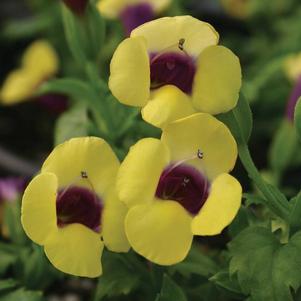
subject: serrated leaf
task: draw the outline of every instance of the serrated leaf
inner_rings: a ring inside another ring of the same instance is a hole
[[[274,170],[281,173],[284,169],[288,167],[296,150],[298,143],[298,137],[295,129],[289,121],[285,120],[281,125],[277,131],[273,139],[270,151],[270,163],[273,169]]]
[[[301,139],[301,97],[300,97],[295,107],[294,118],[294,122],[297,133],[300,139]]]
[[[252,112],[250,106],[248,102],[242,94],[240,97],[237,106],[231,111],[227,113],[219,115],[218,118],[228,126],[232,133],[238,143],[247,143],[251,135],[252,131],[253,123]]]
[[[228,269],[223,269],[225,270],[222,270],[217,273],[209,279],[211,281],[217,285],[229,291],[238,294],[242,294],[241,289],[235,278],[236,277],[230,277]]]
[[[291,209],[290,211],[289,222],[291,229],[292,232],[294,232],[297,230],[301,229],[301,191],[294,199],[290,201]]]
[[[155,301],[187,301],[187,299],[183,291],[169,276],[165,274],[163,278],[163,282],[160,294],[159,293]]]
[[[293,300],[291,292],[291,287],[296,291],[301,283],[301,232],[296,233],[287,244],[281,244],[271,232],[266,228],[258,227],[251,227],[245,230],[229,243],[229,247],[232,258],[230,262],[230,274],[232,275],[236,273],[242,290],[246,294],[250,294],[252,298],[257,301],[288,301]]]
[[[86,107],[81,105],[77,105],[68,111],[62,114],[58,119],[56,123],[55,130],[55,146],[71,138],[87,136],[88,132],[89,123],[87,111]]]

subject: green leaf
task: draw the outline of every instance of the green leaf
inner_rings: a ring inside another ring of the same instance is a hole
[[[125,264],[120,255],[107,252],[103,256],[103,275],[99,279],[94,298],[93,301],[98,301],[103,300],[104,297],[110,297],[114,296],[127,295],[137,287],[139,283],[139,278],[140,276],[134,268],[130,266]]]
[[[291,287],[295,292],[301,284],[301,232],[296,233],[287,244],[281,244],[271,232],[266,228],[255,226],[257,227],[251,227],[245,230],[234,239],[229,245],[230,253],[232,258],[230,262],[230,275],[237,274],[238,283],[245,294],[250,294],[252,299],[259,301],[292,301]]]
[[[295,107],[294,120],[295,127],[298,135],[301,140],[301,97],[300,97]]]
[[[89,38],[89,44],[91,55],[91,57],[93,61],[97,61],[98,58],[101,53],[101,47],[103,46],[105,35],[105,22],[101,15],[100,14],[95,4],[90,4],[87,8],[87,12],[85,16],[85,26],[87,34]]]
[[[16,280],[12,279],[7,279],[3,280],[0,280],[0,294],[3,294],[3,292],[14,289],[18,284],[18,282]]]
[[[237,106],[233,110],[227,113],[219,115],[218,119],[225,123],[229,128],[238,143],[247,143],[250,137],[252,132],[253,122],[252,113],[248,102],[241,93]]]
[[[78,18],[64,5],[62,5],[62,12],[63,22],[65,34],[70,51],[75,60],[81,65],[84,64],[87,59],[86,56],[86,52],[85,48],[87,44],[87,43],[84,38],[85,36],[83,33],[83,29],[80,22],[79,18]]]
[[[4,223],[7,228],[8,234],[8,238],[9,236],[10,240],[19,245],[24,244],[27,240],[26,236],[21,224],[20,220],[21,212],[20,203],[18,202],[15,202],[11,203],[5,203],[4,212]]]
[[[241,289],[235,277],[230,277],[228,269],[225,269],[220,271],[210,278],[209,280],[226,290],[237,294],[242,294]]]
[[[292,125],[287,119],[281,125],[277,131],[273,139],[272,144],[270,151],[270,163],[274,171],[280,173],[286,169],[290,164],[298,145],[298,139],[295,128]]]
[[[85,83],[85,82],[78,79],[70,78],[65,78],[63,79],[59,79],[51,80],[46,82],[39,88],[38,93],[40,94],[55,93],[59,93],[67,95],[73,99],[76,100],[81,101],[83,102],[88,100],[93,101],[96,99],[99,100],[95,94],[93,92],[89,84]]]
[[[0,300],[3,301],[46,301],[46,299],[42,296],[42,292],[30,291],[25,290],[24,288],[21,288],[19,289],[4,295],[2,294],[0,294]]]
[[[289,223],[291,228],[291,232],[295,232],[297,230],[301,229],[301,191],[294,199],[290,201],[291,209],[289,219]]]
[[[202,253],[202,251],[196,243],[191,249],[186,259],[182,262],[177,264],[170,267],[169,270],[172,274],[177,272],[184,276],[184,277],[189,278],[192,274],[202,276],[207,278],[215,274],[218,270],[218,266],[209,256]]]
[[[78,137],[87,136],[88,134],[89,121],[86,107],[82,105],[76,105],[68,111],[62,114],[58,119],[55,128],[55,146],[71,138]]]
[[[156,301],[187,301],[187,299],[183,291],[169,276],[165,274],[163,278],[163,284],[161,290],[156,299]]]

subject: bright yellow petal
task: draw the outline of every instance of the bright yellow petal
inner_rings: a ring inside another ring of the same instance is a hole
[[[204,50],[200,55],[198,59],[198,65],[196,74],[194,79],[193,90],[193,101],[194,105],[198,110],[212,114],[217,114],[229,111],[236,106],[239,96],[239,92],[241,85],[241,69],[239,60],[228,48],[221,46],[211,46]]]
[[[162,141],[167,144],[170,151],[171,161],[176,161],[176,162],[196,157],[199,149],[203,154],[203,159],[195,158],[186,162],[186,164],[190,164],[195,166],[203,171],[207,177],[211,180],[221,173],[230,171],[234,166],[237,156],[237,145],[229,129],[221,122],[209,114],[203,113],[198,113],[176,121],[164,128],[162,135]]]
[[[123,10],[128,6],[144,3],[149,3],[155,12],[158,13],[162,11],[167,8],[170,4],[171,0],[102,0],[98,1],[97,6],[101,14],[108,18],[114,19],[119,17]]]
[[[121,202],[118,198],[114,189],[107,198],[102,216],[102,238],[103,236],[105,246],[110,250],[116,252],[125,252],[129,251],[130,247],[127,239],[125,234],[124,223],[125,217],[128,210],[125,204]]]
[[[39,40],[31,44],[27,49],[23,56],[22,63],[23,68],[29,69],[32,74],[37,74],[41,76],[41,80],[44,80],[58,72],[59,67],[59,63],[57,55],[53,47],[48,42],[43,40]]]
[[[235,178],[228,174],[222,174],[216,178],[212,184],[210,194],[207,200],[197,216],[193,219],[192,224],[192,232],[196,235],[215,235],[221,233],[222,230],[231,223],[240,208],[242,195],[242,189],[240,184]]]
[[[102,271],[101,261],[100,261],[103,248],[103,244],[98,234],[86,227],[80,224],[72,224],[60,229],[49,241],[48,240],[44,248],[46,254],[51,263],[59,270],[65,273],[77,276],[94,278],[101,275]]]
[[[109,86],[113,95],[123,104],[134,106],[144,106],[149,98],[150,94],[150,72],[149,59],[144,38],[140,37],[130,38],[124,40],[118,47],[115,52],[111,61],[110,70]]]
[[[52,233],[57,231],[56,204],[56,195],[58,186],[56,175],[49,173],[43,173],[36,176],[27,187],[24,193],[22,201],[21,220],[24,230],[29,237],[35,242],[42,245],[48,240]]]
[[[191,222],[192,218],[181,205],[173,201],[156,201],[150,205],[139,205],[130,209],[125,221],[126,233],[131,245],[135,251],[149,260],[157,264],[164,265],[170,265],[175,264],[183,260],[186,256],[190,249],[193,237],[191,230]]]
[[[12,105],[24,101],[28,100],[33,94],[35,90],[40,82],[40,78],[31,73],[29,70],[21,69],[17,69],[19,70],[12,71],[7,77],[2,87],[0,94],[0,100],[1,104],[6,105]]]
[[[101,197],[105,196],[106,192],[114,184],[119,166],[119,161],[109,145],[102,138],[92,137],[83,137],[81,138],[74,138],[56,147],[48,157],[44,163],[42,168],[42,172],[51,172],[57,175],[59,186],[60,188],[75,185],[85,187],[94,190]],[[85,172],[89,179],[82,178],[82,172]]]
[[[219,37],[218,34],[211,25],[190,16],[179,16],[175,17],[165,17],[144,24],[133,30],[131,34],[131,37],[143,36],[147,41],[147,48],[150,53],[154,52],[154,53],[178,48],[179,39],[185,39],[184,48],[187,53],[193,56],[197,57],[203,49],[211,45],[217,45]]]
[[[132,146],[128,154],[122,163],[119,170],[117,180],[117,189],[120,200],[126,203],[128,207],[138,204],[144,204],[152,201],[154,197],[159,180],[162,172],[169,162],[169,154],[167,148],[160,140],[152,138],[147,138],[141,140]]]
[[[192,101],[188,96],[175,86],[167,85],[155,91],[152,98],[142,110],[142,116],[145,121],[157,127],[162,128],[171,122],[184,117],[191,115],[196,112],[192,105]]]

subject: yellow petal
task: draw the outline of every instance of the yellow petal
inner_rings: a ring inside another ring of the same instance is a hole
[[[107,198],[102,216],[102,234],[104,241],[105,246],[110,250],[116,252],[125,252],[129,251],[130,247],[127,239],[125,234],[124,223],[125,217],[128,210],[125,204],[121,202],[118,198],[116,194],[115,189],[114,189]]]
[[[51,263],[59,270],[65,273],[77,276],[94,278],[100,276],[102,272],[101,260],[100,261],[103,248],[103,244],[98,234],[86,227],[80,224],[72,224],[58,230],[58,232],[48,241],[44,248],[46,254]]]
[[[80,138],[74,138],[56,147],[48,157],[44,163],[42,168],[42,172],[51,172],[56,174],[60,188],[75,185],[85,187],[94,190],[101,198],[105,195],[107,190],[114,184],[119,166],[119,161],[109,145],[102,138],[92,137],[84,137]],[[89,179],[82,178],[82,172],[85,172]]]
[[[190,16],[179,16],[175,17],[165,17],[144,24],[133,30],[131,34],[131,37],[143,36],[147,41],[147,48],[150,53],[153,52],[155,53],[172,49],[177,49],[178,44],[180,39],[185,39],[184,48],[187,53],[193,56],[197,57],[203,49],[211,45],[217,45],[219,37],[218,34],[211,25]]]
[[[30,72],[30,70],[24,69],[19,69],[14,71],[13,71],[8,75],[3,84],[0,94],[0,100],[1,104],[6,105],[12,105],[24,101],[28,100],[33,94],[40,82],[40,78]]]
[[[193,237],[191,230],[191,222],[192,218],[181,205],[173,201],[156,201],[149,205],[139,205],[130,209],[125,221],[126,233],[131,245],[135,251],[149,260],[157,264],[164,265],[170,265],[175,264],[183,260],[186,256],[190,249]]]
[[[221,173],[230,171],[234,166],[237,156],[237,145],[229,129],[221,122],[209,114],[203,113],[198,113],[176,121],[164,128],[162,135],[162,141],[167,144],[170,151],[171,161],[180,161],[192,158],[196,159],[189,160],[185,163],[193,165],[202,170],[207,178],[211,180]],[[195,158],[199,150],[203,153],[203,159]]]
[[[44,80],[58,72],[59,67],[59,63],[57,55],[53,47],[48,42],[43,40],[38,40],[40,41],[36,41],[29,46],[23,56],[22,63],[23,68],[27,69],[28,68],[32,74],[38,74],[41,78],[41,80]]]
[[[231,223],[240,208],[242,195],[242,189],[240,184],[235,178],[228,174],[222,174],[216,178],[212,184],[210,194],[207,200],[197,216],[193,219],[192,224],[192,232],[196,235],[215,235],[221,233],[222,230]]]
[[[113,19],[119,17],[122,12],[126,7],[138,4],[145,3],[149,3],[155,12],[158,13],[162,11],[167,8],[170,4],[171,0],[100,0],[97,4],[98,10],[99,8],[100,13],[109,18]]]
[[[289,55],[284,61],[284,70],[286,74],[286,75],[290,80],[294,82],[298,80],[298,79],[301,75],[301,53],[297,53],[299,54]]]
[[[160,140],[152,138],[147,138],[141,140],[132,146],[128,154],[122,163],[119,170],[117,180],[117,189],[120,200],[126,203],[128,207],[130,207],[140,203],[141,204],[147,203],[153,200],[160,177],[162,172],[169,162],[169,154],[167,148]]]
[[[193,101],[194,105],[198,110],[212,114],[217,114],[229,111],[236,106],[239,96],[239,92],[241,85],[241,69],[239,60],[228,48],[221,46],[211,46],[204,50],[200,55],[198,59],[198,65],[194,80],[193,89]]]
[[[152,98],[142,110],[142,116],[145,121],[157,127],[162,128],[171,122],[184,117],[191,115],[196,112],[192,105],[192,101],[188,96],[175,86],[167,85],[155,91]]]
[[[115,52],[111,61],[110,70],[109,86],[113,95],[123,104],[134,106],[144,106],[149,98],[150,90],[150,74],[149,59],[144,38],[140,37],[130,38],[124,40],[118,47]]]
[[[55,175],[50,173],[43,173],[36,176],[27,187],[24,193],[22,201],[21,220],[24,230],[29,237],[35,242],[42,245],[48,240],[52,233],[57,231],[56,205],[57,179]]]

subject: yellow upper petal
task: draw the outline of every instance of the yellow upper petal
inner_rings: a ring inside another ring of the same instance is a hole
[[[297,54],[291,55],[286,58],[284,62],[284,69],[286,74],[289,79],[293,81],[293,82],[298,80],[298,79],[301,75],[301,53],[299,53]]]
[[[152,138],[147,138],[141,140],[132,146],[128,154],[122,163],[119,170],[117,180],[117,189],[120,200],[126,203],[130,207],[140,203],[147,203],[153,200],[160,177],[162,172],[169,162],[169,154],[167,148],[160,140]]]
[[[192,232],[197,235],[215,235],[221,233],[222,230],[231,223],[240,208],[242,195],[242,189],[240,183],[234,178],[228,174],[222,174],[216,178],[212,184],[210,194],[204,205],[201,209],[197,216],[193,219],[192,224]]]
[[[100,0],[97,4],[99,11],[105,16],[109,18],[115,18],[119,17],[122,12],[126,7],[131,6],[137,4],[145,3],[149,3],[155,12],[158,13],[162,11],[167,8],[170,4],[171,0]]]
[[[172,123],[163,129],[162,137],[162,141],[168,145],[171,157],[171,161],[180,161],[192,158],[196,159],[187,160],[186,164],[191,164],[202,170],[202,171],[208,179],[212,180],[219,174],[230,171],[234,166],[237,156],[237,145],[229,129],[221,122],[209,114],[203,113],[198,113],[179,120]],[[203,153],[203,159],[195,158],[199,150]]]
[[[198,65],[194,80],[193,89],[193,101],[195,108],[203,112],[213,114],[217,114],[229,111],[236,106],[239,96],[239,92],[241,85],[241,69],[239,60],[228,48],[221,46],[212,46],[205,49],[200,55],[198,59]]]
[[[139,205],[130,209],[126,218],[125,226],[127,236],[131,245],[135,251],[149,260],[157,264],[164,265],[171,265],[182,261],[186,256],[190,249],[193,237],[191,230],[191,217],[181,205],[173,201],[156,201],[149,205]]]
[[[142,110],[142,116],[145,121],[157,127],[162,128],[171,122],[184,117],[191,115],[196,112],[192,105],[192,101],[188,96],[175,86],[167,85],[159,89],[154,92],[152,98]]]
[[[120,201],[117,196],[114,188],[113,190],[109,195],[106,200],[105,206],[102,215],[102,224],[101,228],[105,246],[110,250],[116,252],[127,252],[130,247],[127,239],[125,234],[124,223],[125,217],[128,210],[125,204]]]
[[[211,45],[217,45],[219,37],[218,34],[211,25],[190,16],[179,16],[175,17],[165,17],[144,24],[133,30],[131,34],[131,37],[143,36],[147,41],[147,48],[149,52],[159,52],[173,48],[177,48],[180,39],[185,39],[184,48],[187,53],[193,56],[197,57],[203,49]]]
[[[52,233],[57,231],[56,202],[57,187],[58,187],[57,179],[55,175],[50,173],[43,173],[36,176],[27,187],[24,193],[22,201],[21,220],[24,230],[29,237],[35,242],[42,245],[48,240]]]
[[[94,278],[101,275],[102,271],[101,261],[100,260],[103,248],[103,245],[98,234],[86,227],[80,224],[72,224],[59,229],[57,233],[52,236],[51,240],[48,240],[44,248],[46,254],[51,263],[62,272],[77,276]]]
[[[12,105],[24,101],[28,100],[33,94],[40,82],[41,78],[27,69],[18,69],[9,73],[9,74],[5,80],[1,89],[0,96],[0,102],[5,105]]]
[[[119,161],[109,145],[102,138],[92,137],[83,137],[81,138],[74,138],[56,147],[48,157],[44,163],[42,168],[42,172],[51,172],[56,174],[60,188],[75,185],[85,187],[94,190],[102,198],[115,182],[116,177],[119,166]],[[89,179],[86,179],[81,176],[82,172],[86,173]]]
[[[118,47],[115,52],[111,61],[110,70],[109,86],[113,95],[122,103],[133,106],[144,106],[149,98],[150,92],[150,72],[149,59],[144,38],[140,37],[130,38],[124,40]]]
[[[56,52],[49,42],[42,40],[38,40],[40,41],[36,41],[29,46],[23,56],[22,61],[22,65],[24,69],[29,69],[31,73],[36,74],[40,76],[42,80],[44,80],[58,72],[59,65],[59,61]]]

